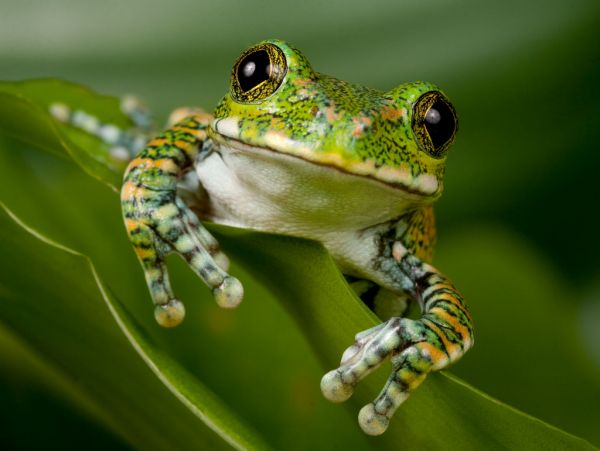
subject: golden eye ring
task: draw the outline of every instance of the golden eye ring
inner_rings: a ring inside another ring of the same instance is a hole
[[[413,106],[412,128],[420,148],[435,158],[441,158],[445,153],[454,140],[458,129],[458,121],[456,113],[452,105],[443,94],[438,91],[430,91],[420,96]]]
[[[234,100],[243,103],[256,103],[261,101],[273,94],[279,87],[282,83],[287,72],[287,61],[284,53],[280,48],[273,44],[267,43],[262,43],[250,48],[242,53],[232,68],[231,81],[231,95]]]

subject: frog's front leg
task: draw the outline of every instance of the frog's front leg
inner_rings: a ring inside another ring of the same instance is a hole
[[[406,290],[419,304],[423,313],[419,320],[395,317],[373,328],[358,334],[355,343],[344,352],[339,368],[328,373],[322,378],[321,387],[325,397],[335,402],[342,402],[352,395],[354,387],[359,381],[376,368],[389,356],[393,367],[393,371],[381,393],[373,402],[363,407],[359,414],[359,422],[364,432],[377,436],[385,431],[395,410],[424,379],[429,372],[443,369],[461,357],[473,344],[472,318],[458,291],[449,280],[436,269],[410,253],[399,240],[389,247],[389,256],[382,261],[381,267],[387,267],[389,281],[395,283],[397,291]]]
[[[200,159],[210,153],[211,143],[207,139],[206,130],[213,117],[205,113],[198,113],[182,120],[151,141],[129,165],[125,175],[121,195],[123,214],[128,234],[144,270],[147,283],[155,305],[155,316],[159,324],[166,327],[176,326],[183,320],[184,314],[183,304],[175,298],[170,285],[165,259],[170,252],[175,252],[184,258],[197,275],[211,288],[219,305],[223,307],[236,307],[243,298],[243,288],[239,281],[226,273],[227,260],[220,250],[217,242],[201,224],[195,215],[177,195],[177,185],[180,178]]]

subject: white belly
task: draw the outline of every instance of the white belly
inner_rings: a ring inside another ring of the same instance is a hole
[[[385,223],[400,216],[416,204],[414,197],[398,189],[375,180],[346,173],[334,168],[311,163],[299,158],[264,149],[250,148],[239,149],[222,146],[197,166],[196,171],[202,185],[208,194],[208,213],[206,219],[221,224],[312,239],[322,242],[345,272],[356,274],[377,254],[375,235],[377,231],[385,227]]]

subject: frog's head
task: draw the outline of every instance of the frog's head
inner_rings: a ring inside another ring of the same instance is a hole
[[[457,131],[457,119],[452,105],[435,85],[424,82],[405,83],[385,93],[314,72],[307,59],[295,48],[280,40],[266,40],[244,51],[233,66],[229,91],[217,107],[211,133],[216,141],[226,141],[231,145],[247,145],[295,156],[317,164],[328,165],[349,173],[374,179],[413,194],[422,202],[437,198],[442,192],[446,155]]]

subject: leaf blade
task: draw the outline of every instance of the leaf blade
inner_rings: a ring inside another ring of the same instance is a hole
[[[164,353],[157,352],[127,315],[124,310],[113,298],[102,282],[93,265],[85,256],[48,239],[38,232],[25,225],[1,203],[2,211],[1,227],[4,249],[9,246],[7,236],[11,237],[10,241],[18,242],[24,238],[23,232],[18,230],[19,227],[53,249],[43,249],[43,246],[36,246],[35,252],[28,252],[23,248],[8,247],[12,254],[28,253],[27,260],[31,263],[35,261],[34,254],[52,255],[49,259],[72,269],[86,269],[78,273],[78,278],[84,279],[88,290],[95,286],[101,296],[93,300],[97,302],[102,301],[110,312],[116,324],[106,324],[111,329],[112,339],[120,340],[115,334],[114,326],[118,324],[122,332],[132,346],[154,373],[188,410],[217,434],[231,446],[237,449],[269,449],[268,445],[231,413],[210,391],[194,380]],[[160,415],[142,415],[138,428],[145,432],[141,434],[129,434],[121,430],[130,440],[138,446],[150,449],[164,449],[165,446],[178,449],[189,449],[190,444],[196,446],[199,435],[195,433],[182,434],[183,430],[180,425],[170,424]],[[29,328],[10,307],[5,297],[2,307],[3,318],[16,330],[22,331]],[[136,404],[138,410],[143,408],[147,400],[138,391]],[[172,380],[185,381],[186,393],[181,393]],[[149,428],[144,426],[146,421],[150,424],[154,423],[157,430],[152,435]],[[98,381],[88,375],[85,383],[97,383]],[[130,422],[135,413],[139,416],[140,412],[130,408]],[[202,440],[220,448],[214,440]],[[158,368],[170,368],[169,375]],[[79,330],[78,326],[70,326],[71,332]],[[146,377],[148,386],[157,386]],[[54,346],[51,342],[46,350],[51,352]],[[132,366],[124,365],[120,368],[127,368],[133,373]],[[174,412],[181,411],[170,402]],[[9,218],[19,226],[8,224]],[[9,286],[8,291],[15,293],[14,287]],[[58,360],[64,361],[64,357],[58,353]],[[95,386],[101,393],[105,388]],[[163,393],[161,402],[167,403]],[[119,382],[113,379],[109,386]],[[186,418],[181,413],[177,419]],[[111,398],[110,394],[103,393],[105,397]],[[200,422],[193,420],[197,427]],[[147,434],[151,440],[143,438]],[[185,422],[190,423],[189,415]],[[135,371],[141,371],[138,365]],[[149,393],[158,393],[149,389]],[[118,427],[114,422],[111,426]]]
[[[271,284],[279,293],[279,298],[298,320],[316,352],[326,364],[326,369],[335,367],[343,350],[352,343],[355,332],[375,326],[378,321],[349,290],[332,259],[319,244],[294,238],[267,235],[256,232],[239,232],[217,227],[218,231],[236,240],[234,255],[253,271],[257,278],[278,279],[285,287]],[[451,449],[479,449],[483,445],[503,449],[517,444],[522,447],[551,446],[558,444],[565,449],[595,449],[590,443],[506,405],[475,389],[454,376],[443,372],[429,375],[426,381],[400,408],[386,433],[376,441],[390,447],[401,445]],[[359,384],[351,408],[356,414],[360,406],[372,400],[383,386],[387,375],[385,369],[380,369]],[[317,288],[301,284],[305,280],[310,280]],[[463,415],[463,410],[471,411],[467,422]],[[308,268],[306,262],[311,262],[312,268]],[[437,431],[427,436],[429,430]],[[449,444],[461,444],[455,448]],[[272,262],[267,267],[264,262]]]

